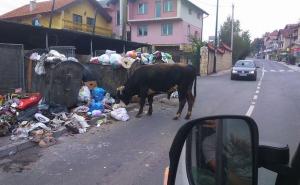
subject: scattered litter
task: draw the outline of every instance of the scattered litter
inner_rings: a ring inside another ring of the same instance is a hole
[[[33,116],[37,119],[36,120],[42,123],[47,123],[51,120],[40,113],[37,113]]]
[[[111,112],[111,117],[112,117],[117,120],[122,121],[128,121],[129,119],[129,114],[128,116],[127,112],[125,108],[120,108],[116,109],[112,111]]]
[[[171,94],[171,98],[178,98],[178,91],[176,91]]]

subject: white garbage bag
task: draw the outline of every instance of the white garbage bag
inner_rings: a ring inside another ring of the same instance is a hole
[[[91,98],[91,93],[88,87],[86,86],[82,86],[80,90],[79,89],[78,100],[81,102],[90,102]]]
[[[111,116],[115,119],[121,121],[127,121],[129,120],[129,116],[125,108],[119,108],[117,109],[116,109],[112,111],[111,112]]]
[[[111,54],[110,57],[110,64],[121,65],[122,60],[122,56],[119,54]]]
[[[39,63],[38,61],[35,67],[35,72],[37,75],[41,75],[46,74],[45,67],[44,66],[44,62],[43,61],[39,61]]]
[[[110,59],[109,55],[105,54],[104,54],[100,56],[98,60],[103,64],[109,65],[108,64],[110,63]]]
[[[106,50],[105,54],[109,55],[110,56],[112,54],[116,54],[116,51],[110,50]]]

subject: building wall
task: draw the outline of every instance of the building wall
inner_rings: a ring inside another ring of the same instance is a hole
[[[194,26],[195,27],[202,28],[202,24],[203,18],[202,20],[203,15],[201,11],[198,10],[200,9],[195,8],[189,3],[185,1],[180,0],[181,5],[180,6],[181,8],[179,18],[180,16],[183,20],[184,21]],[[189,12],[189,8],[190,9],[192,10],[192,14],[190,16]],[[201,15],[198,19],[197,15],[199,12]]]
[[[180,21],[162,21],[158,22],[148,22],[144,24],[140,23],[141,24],[138,23],[132,24],[131,30],[132,29],[131,35],[132,41],[147,43],[157,45],[177,45],[181,43],[184,43],[184,36],[182,33],[183,27],[183,23]],[[167,23],[165,22],[172,23],[173,23],[173,34],[168,36],[163,36],[161,33],[161,27],[162,23]],[[146,36],[138,36],[138,26],[140,26],[141,25],[147,25],[148,27],[148,35]]]
[[[152,19],[156,18],[155,15],[155,8],[156,0],[137,0],[133,3],[129,3],[129,20],[137,20],[148,19]],[[161,2],[161,17],[159,18],[177,17],[177,0],[172,0],[173,2],[173,11],[169,12],[164,12],[163,9],[163,4],[164,0],[157,0]],[[147,3],[148,5],[148,12],[145,14],[139,14],[138,11],[138,7],[139,3]],[[158,17],[157,19],[159,19]]]
[[[110,5],[108,9],[107,7],[107,10],[109,14],[112,18],[112,23],[111,21],[112,29],[113,33],[117,36],[120,36],[121,35],[120,30],[120,25],[117,25],[117,10],[118,12],[120,8],[119,3],[114,4],[116,5],[112,4]]]
[[[192,24],[191,24],[187,22],[183,21],[183,31],[182,29],[183,34],[181,35],[183,38],[183,43],[190,43],[189,39],[189,35],[195,36],[195,32],[198,32],[197,38],[201,39],[199,38],[201,38],[201,33],[202,31],[200,27],[197,27]],[[190,26],[190,30],[189,32],[189,28]]]
[[[52,22],[52,28],[61,29],[68,25],[72,25],[73,19],[73,14],[77,14],[82,16],[82,24],[84,25],[88,22],[86,22],[87,17],[94,18],[96,9],[86,0],[83,0],[83,1],[72,6],[62,11],[58,12],[57,12],[53,15]],[[101,35],[110,36],[112,35],[112,24],[107,22],[101,15],[97,14],[96,21],[96,33]],[[40,19],[40,23],[45,27],[49,27],[50,15],[49,13],[46,14],[42,14],[42,15]],[[14,21],[26,24],[32,24],[32,19],[36,16],[34,15],[35,16],[30,16],[22,18],[12,19]],[[87,32],[87,30],[85,29],[81,30]],[[66,21],[68,22],[63,22]]]

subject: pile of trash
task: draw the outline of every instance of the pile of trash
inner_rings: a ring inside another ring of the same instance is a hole
[[[37,143],[41,147],[47,147],[57,143],[52,133],[64,127],[73,134],[81,134],[87,132],[89,127],[93,126],[89,124],[89,121],[93,119],[98,119],[94,126],[99,127],[102,124],[107,122],[111,118],[120,121],[128,121],[129,117],[125,108],[119,104],[116,104],[114,99],[103,88],[97,87],[90,89],[86,86],[82,86],[79,92],[78,97],[79,102],[78,107],[71,110],[69,110],[65,107],[59,105],[51,106],[46,104],[40,93],[21,93],[23,92],[8,94],[0,97],[0,137],[6,136],[10,135],[10,139],[14,141],[22,139],[28,139]]]
[[[30,60],[35,61],[37,61],[37,63],[35,67],[35,70],[36,74],[41,75],[46,74],[45,67],[45,63],[57,63],[67,61],[79,62],[76,58],[72,57],[67,57],[64,55],[55,50],[51,50],[47,53],[42,53],[44,54],[40,55],[36,52],[32,53],[30,56]]]
[[[151,54],[147,53],[138,52],[134,50],[130,51],[129,51],[125,54],[118,54],[116,51],[106,50],[105,54],[95,57],[90,58],[90,63],[100,64],[105,65],[110,65],[114,68],[118,68],[122,67],[126,68],[130,68],[133,62],[137,60],[146,65],[155,64],[156,62],[157,54],[160,54],[162,58],[163,63],[175,63],[172,59],[172,55],[168,53],[157,51]]]

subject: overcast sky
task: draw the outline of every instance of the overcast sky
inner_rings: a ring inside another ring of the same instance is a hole
[[[283,28],[286,24],[297,23],[300,19],[300,0],[233,0],[219,0],[219,23],[220,25],[225,21],[227,16],[231,16],[231,6],[233,2],[235,6],[235,10],[234,15],[235,19],[239,19],[241,23],[241,28],[244,30],[249,30],[252,38],[261,37],[265,32]],[[204,28],[203,37],[206,41],[210,35],[214,35],[216,14],[216,0],[190,0],[210,14],[207,18],[204,19]],[[18,7],[28,3],[30,0],[0,0],[1,4],[0,9],[0,15]]]

